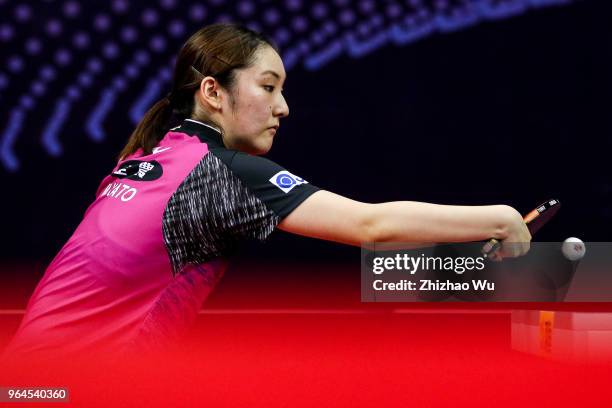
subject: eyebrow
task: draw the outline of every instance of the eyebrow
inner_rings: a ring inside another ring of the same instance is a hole
[[[270,70],[266,70],[268,71],[265,71],[261,74],[262,76],[267,74],[271,74],[272,75],[278,79],[280,79],[281,78],[279,74],[274,71]]]

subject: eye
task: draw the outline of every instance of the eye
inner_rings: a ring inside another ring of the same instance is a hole
[[[263,85],[264,89],[268,92],[273,92],[274,90],[274,86],[268,85]]]

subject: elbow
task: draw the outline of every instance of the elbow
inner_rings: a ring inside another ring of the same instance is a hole
[[[361,243],[373,243],[387,242],[391,239],[385,228],[380,216],[378,216],[378,212],[376,204],[368,204],[361,221],[360,236]]]

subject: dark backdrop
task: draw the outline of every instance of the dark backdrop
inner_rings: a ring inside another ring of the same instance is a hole
[[[558,197],[564,205],[557,219],[538,234],[537,240],[559,241],[574,235],[586,241],[609,241],[612,187],[608,159],[611,143],[612,33],[610,1],[582,1],[530,9],[498,19],[480,17],[475,23],[452,32],[432,32],[408,44],[385,43],[356,58],[343,51],[315,70],[306,64],[307,58],[289,61],[286,96],[291,112],[282,126],[269,157],[322,188],[362,201],[416,200],[453,204],[483,204],[506,203],[525,213],[543,200]],[[25,116],[11,146],[19,163],[0,167],[2,226],[0,259],[50,259],[64,243],[80,221],[102,177],[108,173],[134,125],[129,115],[137,95],[158,84],[153,79],[191,32],[217,17],[243,21],[220,1],[206,7],[209,17],[194,22],[186,3],[160,2],[157,26],[142,29],[140,37],[128,46],[121,43],[121,27],[143,25],[145,5],[118,12],[122,2],[21,2],[30,8],[30,18],[19,23],[25,13],[12,2],[0,1],[1,60],[0,121],[3,153],[16,107],[24,105]],[[101,124],[106,136],[96,143],[84,128],[93,111],[140,44],[146,44],[175,19],[184,20],[184,34],[169,38],[163,51],[151,52],[150,60],[134,77],[124,76],[124,85]],[[255,258],[358,259],[358,249],[275,233],[269,242],[246,250]],[[101,59],[105,66],[89,85],[78,88],[58,134],[62,152],[50,152],[41,140],[57,110],[61,98],[86,67],[89,60],[107,40],[116,37],[121,50],[118,57]],[[360,19],[367,21],[368,13],[362,2],[335,1],[323,4],[331,21],[341,8],[355,10],[356,22],[340,24],[328,44],[354,30],[364,39],[375,37],[376,29],[358,31]],[[306,15],[314,33],[317,24],[310,2],[287,1],[275,6],[290,29],[297,14]],[[78,32],[90,33],[90,51],[72,51],[70,64],[56,54],[63,43],[72,44]],[[49,83],[43,96],[36,96],[32,88],[47,64],[55,65],[57,78]],[[280,46],[285,55],[300,44],[308,33],[294,29],[293,38]],[[33,56],[26,48],[31,37],[42,40],[42,52]],[[252,2],[260,18],[275,2]],[[48,27],[49,19],[62,23],[60,35]],[[384,11],[391,2],[364,2]],[[420,5],[435,15],[433,5],[419,2],[405,2]],[[96,31],[95,27],[103,27],[105,14],[111,29]],[[261,23],[261,28],[273,35],[279,31]],[[167,83],[162,83],[156,98],[167,92]],[[66,13],[77,3],[80,13]],[[34,96],[33,105],[23,97]]]

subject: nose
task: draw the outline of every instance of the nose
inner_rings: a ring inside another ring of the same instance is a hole
[[[279,118],[286,117],[289,115],[289,108],[283,95],[279,93],[279,100],[275,105],[275,107],[273,111],[274,116]]]

